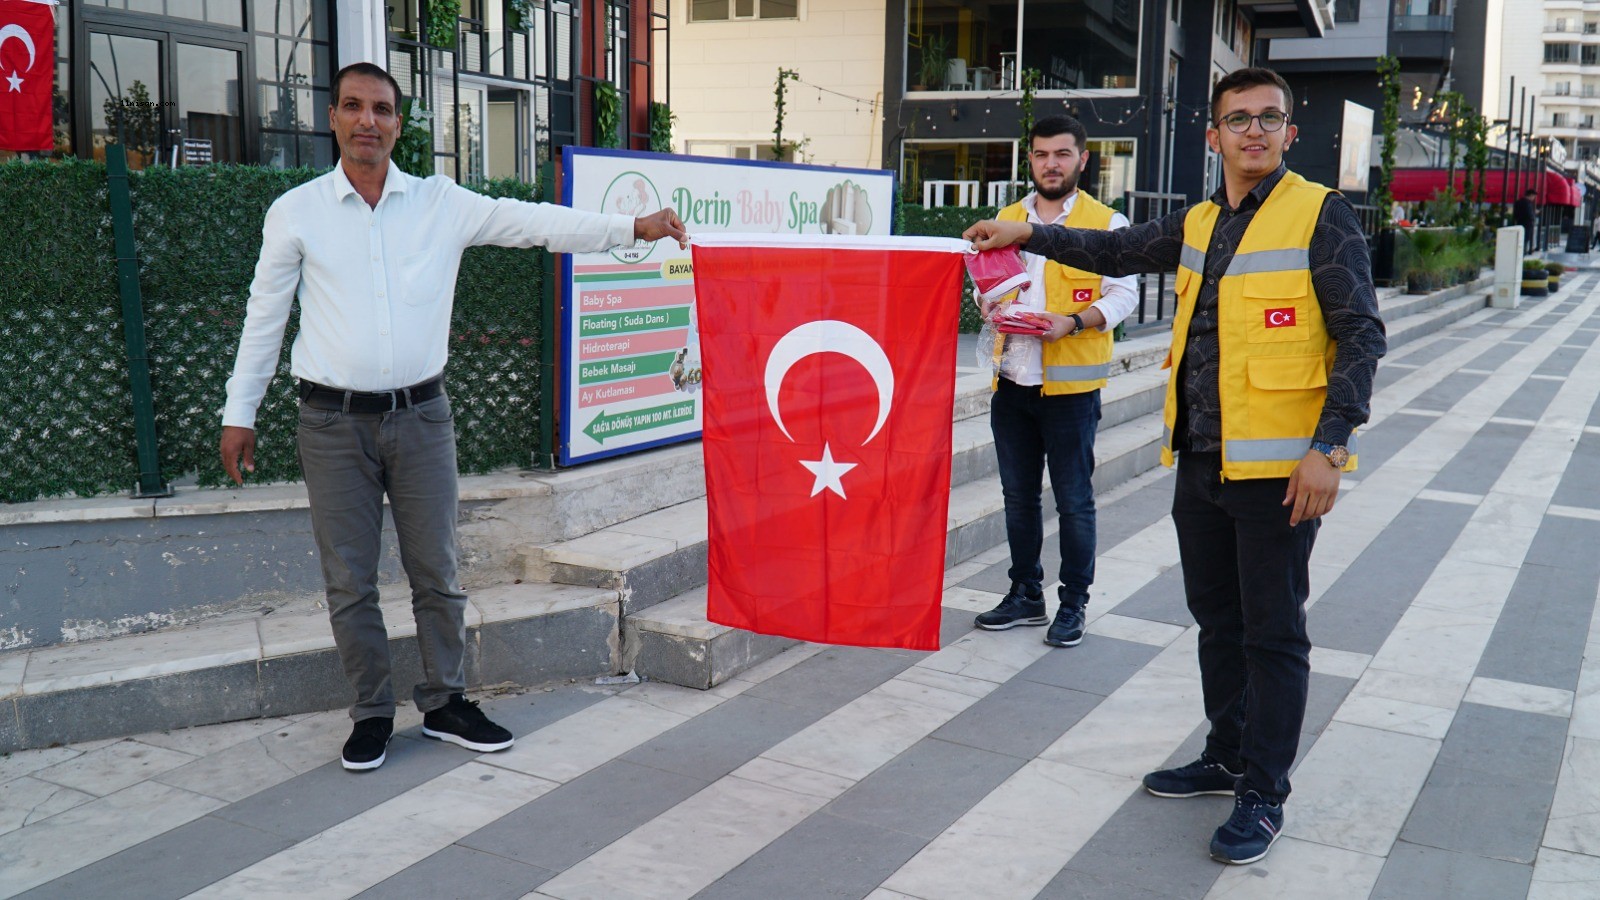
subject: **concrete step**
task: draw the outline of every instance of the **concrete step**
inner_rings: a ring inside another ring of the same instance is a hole
[[[200,625],[98,641],[58,645],[0,655],[0,753],[248,718],[320,711],[349,704],[353,700],[334,646],[326,612],[306,601],[261,617],[207,622]],[[467,608],[467,681],[470,689],[507,683],[524,685],[614,673],[620,665],[618,593],[567,585],[521,583],[488,587],[472,593]],[[397,698],[408,703],[410,687],[422,679],[408,586],[395,584],[381,589]]]

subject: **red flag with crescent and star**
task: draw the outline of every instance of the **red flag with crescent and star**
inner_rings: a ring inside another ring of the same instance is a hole
[[[53,4],[29,0],[0,0],[0,149],[18,151],[48,151],[54,148],[52,100],[54,92],[55,55],[55,25]]]
[[[712,235],[695,241],[693,256],[704,393],[704,447],[709,525],[708,619],[756,632],[824,643],[938,650],[948,514],[956,344],[963,265],[959,241],[921,238]]]

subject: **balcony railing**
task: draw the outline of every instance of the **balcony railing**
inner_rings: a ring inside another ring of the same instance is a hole
[[[1393,30],[1397,32],[1451,32],[1453,25],[1453,15],[1398,15],[1393,18]]]

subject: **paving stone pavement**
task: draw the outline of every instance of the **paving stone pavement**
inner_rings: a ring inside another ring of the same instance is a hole
[[[343,711],[226,724],[0,756],[0,896],[48,897],[870,898],[874,900],[1004,898],[1591,898],[1600,896],[1600,509],[1600,276],[1584,272],[1559,296],[1515,310],[1487,310],[1397,351],[1383,363],[1360,463],[1319,536],[1313,563],[1311,700],[1283,838],[1262,864],[1226,869],[1206,857],[1208,835],[1229,813],[1228,799],[1157,800],[1138,788],[1145,770],[1193,758],[1204,738],[1193,628],[1184,608],[1169,507],[1172,476],[1154,471],[1101,498],[1101,549],[1088,639],[1073,650],[1045,647],[1038,628],[986,634],[969,625],[1006,587],[1003,545],[947,573],[943,650],[927,653],[800,645],[706,693],[655,683],[618,687],[566,684],[483,698],[485,708],[519,736],[511,752],[476,755],[423,739],[415,710],[403,708],[387,764],[375,773],[346,774],[335,761],[349,724]]]

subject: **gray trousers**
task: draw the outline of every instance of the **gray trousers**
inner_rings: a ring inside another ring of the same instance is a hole
[[[402,563],[410,582],[417,639],[425,681],[413,689],[414,703],[424,712],[444,706],[451,694],[464,692],[465,598],[457,579],[456,523],[458,503],[455,435],[449,397],[444,395],[406,409],[368,415],[300,406],[297,434],[299,459],[309,498],[314,537],[319,551],[332,630],[344,670],[357,695],[351,718],[394,717],[395,709],[387,634],[380,608],[376,581],[382,546],[383,498],[388,496]]]

